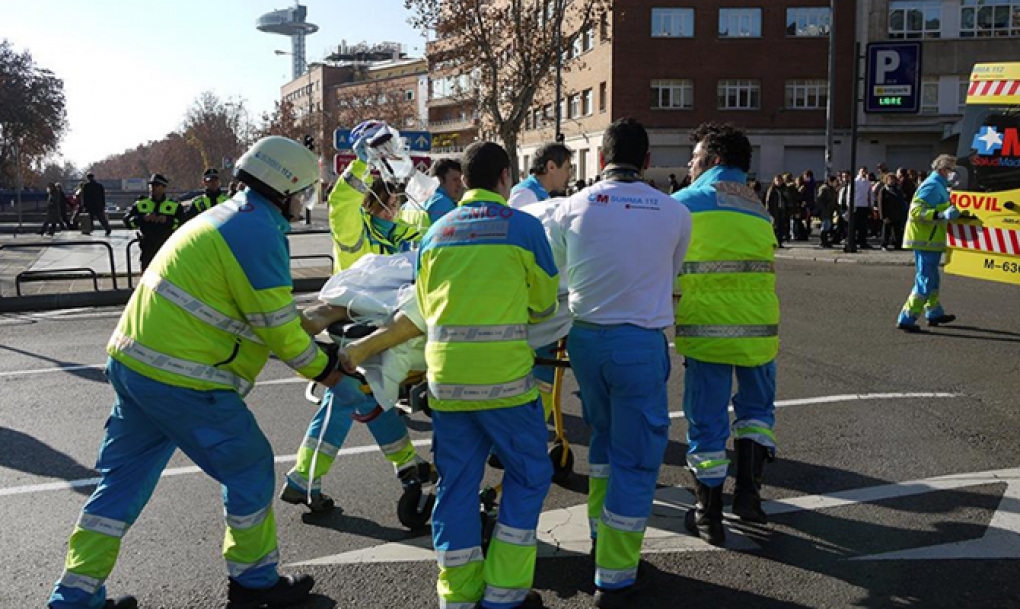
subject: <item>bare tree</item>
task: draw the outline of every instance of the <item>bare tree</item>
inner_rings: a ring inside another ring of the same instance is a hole
[[[350,128],[369,118],[382,120],[398,129],[421,128],[421,123],[416,111],[416,101],[405,97],[405,89],[389,80],[359,82],[336,89],[336,106],[334,124]]]
[[[196,149],[205,167],[220,167],[223,158],[235,158],[239,155],[249,128],[245,103],[241,100],[221,100],[213,93],[208,91],[200,94],[187,111],[181,131],[188,143]]]
[[[37,66],[28,51],[17,53],[6,39],[0,42],[0,184],[13,182],[15,159],[15,144],[19,147],[23,167],[38,164],[55,151],[67,128],[63,82],[50,71]]]
[[[581,36],[590,31],[601,13],[610,9],[611,0],[405,0],[405,7],[412,11],[411,25],[436,38],[429,45],[430,72],[468,76],[470,85],[460,93],[479,110],[483,130],[488,130],[504,144],[511,159],[511,169],[516,181],[518,135],[536,95],[542,87],[553,81],[557,60]]]

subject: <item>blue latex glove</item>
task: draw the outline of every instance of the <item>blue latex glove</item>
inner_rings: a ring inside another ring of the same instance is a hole
[[[961,214],[960,210],[956,207],[954,205],[950,205],[947,209],[941,212],[940,214],[945,220],[952,221],[960,218]]]
[[[352,148],[358,159],[367,163],[369,159],[368,152],[368,148],[373,138],[386,126],[383,121],[373,120],[369,120],[361,123],[351,130],[351,138],[353,142]]]

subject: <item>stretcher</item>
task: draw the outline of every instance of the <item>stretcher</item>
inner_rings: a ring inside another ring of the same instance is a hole
[[[553,419],[554,437],[548,453],[553,465],[553,482],[564,486],[573,474],[574,456],[565,433],[562,409],[562,391],[564,372],[570,365],[566,356],[565,339],[560,338],[553,358],[536,358],[535,364],[555,368],[552,394],[551,414]],[[422,476],[414,483],[406,485],[398,504],[397,517],[405,527],[413,530],[422,528],[428,523],[435,500],[434,485],[436,481],[434,470],[429,477]],[[428,404],[428,389],[425,370],[411,370],[400,385],[396,406],[405,417],[419,412],[431,418],[431,410]],[[352,341],[368,336],[377,329],[373,326],[348,322],[335,322],[326,329],[329,340],[341,347]],[[488,538],[495,520],[495,514],[501,492],[501,483],[481,490],[479,497],[483,516],[483,530]],[[352,414],[350,418],[359,423],[369,423],[385,411],[378,403],[374,410],[364,415]],[[307,400],[317,405],[321,403],[317,382],[308,383],[305,394]],[[373,389],[363,374],[359,372],[352,375],[360,381],[362,392],[372,397]],[[496,460],[490,459],[490,464],[501,467]]]

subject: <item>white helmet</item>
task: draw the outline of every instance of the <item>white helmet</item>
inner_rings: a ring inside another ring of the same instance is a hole
[[[307,189],[316,184],[319,178],[318,160],[315,154],[297,141],[282,136],[268,136],[257,141],[238,161],[235,166],[235,175],[242,170],[285,198]]]

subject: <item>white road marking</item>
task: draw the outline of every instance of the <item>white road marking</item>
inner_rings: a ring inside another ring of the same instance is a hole
[[[0,497],[50,491],[69,490],[82,487],[94,486],[99,483],[100,477],[41,484],[30,485],[0,489]],[[196,465],[166,469],[161,473],[161,478],[192,474],[199,474],[204,472]],[[337,456],[354,455],[374,452],[380,449],[375,445],[368,445],[341,449]],[[274,456],[274,462],[280,464],[296,462],[297,454]],[[418,447],[430,445],[432,440],[412,440],[413,445]]]
[[[872,399],[935,398],[946,398],[959,397],[959,394],[945,393],[879,393],[875,394],[856,394],[785,400],[776,401],[776,408],[847,401],[856,401]],[[92,486],[98,483],[98,478],[83,479],[0,489],[0,496],[73,489],[81,487]],[[162,475],[166,477],[187,474],[202,473],[199,468],[193,466],[165,470]],[[301,383],[308,383],[305,379],[297,377],[256,382],[256,385],[267,385]],[[374,445],[342,449],[338,455],[348,455],[372,452],[378,448]],[[276,456],[276,463],[288,463],[296,461],[296,455]],[[431,439],[423,439],[412,442],[416,446],[431,446]],[[683,412],[671,412],[670,418],[683,418]],[[41,371],[20,371],[24,373],[45,372]],[[82,366],[78,368],[94,368],[99,366]],[[67,366],[56,370],[67,370]],[[2,375],[11,373],[0,373]]]
[[[957,474],[818,495],[764,502],[763,507],[769,515],[828,509],[934,492],[1006,482],[1008,486],[984,536],[980,539],[875,555],[851,558],[857,560],[957,559],[964,558],[991,559],[1020,558],[1020,514],[1016,510],[1020,497],[1020,469],[1013,468],[972,473]],[[670,486],[657,491],[642,550],[643,554],[679,552],[730,550],[748,551],[760,548],[738,528],[728,526],[726,548],[716,548],[687,533],[684,528],[684,514],[696,501],[689,490]],[[539,556],[550,557],[588,554],[591,544],[586,504],[543,512],[538,524]],[[430,537],[400,541],[300,562],[291,566],[428,561],[434,560]],[[727,514],[726,525],[735,521]]]

